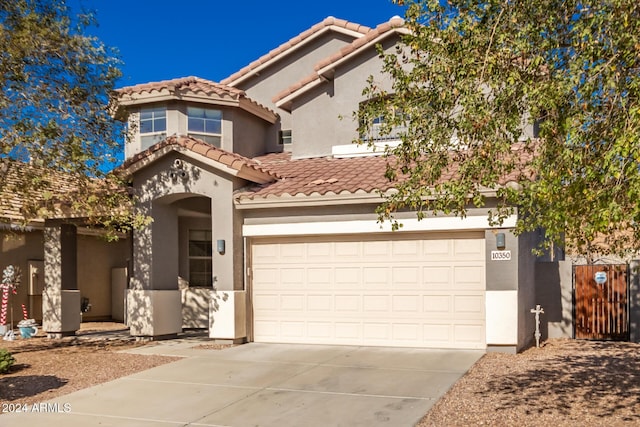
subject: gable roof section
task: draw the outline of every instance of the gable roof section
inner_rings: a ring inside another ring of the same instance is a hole
[[[271,123],[275,123],[278,114],[268,108],[250,99],[245,92],[236,88],[197,77],[185,77],[176,79],[141,84],[125,87],[115,90],[115,102],[117,102],[117,108],[140,104],[145,104],[170,100],[181,100],[227,106],[237,106]]]
[[[231,86],[236,86],[254,74],[265,68],[309,42],[319,37],[328,31],[334,31],[350,35],[355,38],[359,38],[371,31],[370,28],[359,24],[336,18],[330,16],[293,38],[277,47],[232,75],[222,80],[221,83]]]
[[[178,152],[209,165],[219,170],[261,185],[273,181],[281,177],[276,173],[264,167],[254,160],[245,157],[213,146],[201,140],[187,136],[174,136],[169,137],[157,144],[144,151],[139,153],[125,161],[120,169],[131,175],[172,151]]]
[[[341,64],[348,61],[354,56],[366,49],[374,47],[384,39],[394,34],[407,34],[408,30],[404,26],[404,19],[396,16],[388,21],[379,25],[362,37],[355,40],[351,44],[344,47],[334,54],[318,62],[314,67],[314,73],[307,76],[276,95],[272,98],[272,102],[279,107],[288,110],[293,99],[310,89],[318,85],[323,83],[325,78],[332,78],[334,69]]]

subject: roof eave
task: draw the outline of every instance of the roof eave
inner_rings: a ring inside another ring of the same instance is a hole
[[[243,75],[236,78],[236,79],[227,81],[226,79],[222,81],[228,86],[236,87],[245,81],[259,74],[264,70],[288,55],[305,46],[330,31],[333,31],[351,36],[355,38],[361,38],[365,34],[339,26],[331,25],[320,30],[293,47],[282,52]]]
[[[212,168],[229,175],[259,184],[263,184],[273,182],[276,178],[268,173],[246,166],[242,166],[239,170],[231,167],[181,146],[177,145],[167,145],[143,158],[122,169],[128,177],[145,168],[158,160],[173,151],[177,152],[187,157],[212,167]]]

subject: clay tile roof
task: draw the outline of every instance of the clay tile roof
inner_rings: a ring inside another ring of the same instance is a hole
[[[388,159],[382,156],[374,156],[350,158],[334,158],[328,157],[292,160],[289,153],[268,154],[255,159],[261,164],[281,176],[281,179],[273,183],[255,187],[236,193],[238,199],[249,199],[284,196],[309,195],[315,194],[372,193],[378,190],[384,191],[392,188],[393,184],[384,176]]]
[[[320,80],[319,71],[327,67],[352,54],[363,47],[368,45],[380,37],[395,29],[404,27],[404,21],[402,18],[395,16],[388,21],[379,25],[374,29],[369,31],[362,37],[355,40],[350,44],[343,47],[337,52],[315,64],[314,68],[315,72],[311,74],[275,95],[271,102],[275,103],[297,91],[308,84],[314,81]]]
[[[290,153],[277,153],[263,156],[253,159],[282,178],[277,181],[237,191],[236,200],[289,196],[337,194],[375,194],[393,189],[397,184],[384,177],[388,164],[397,170],[399,166],[394,157],[380,156],[371,156],[347,158],[339,158],[327,157],[292,160]],[[523,179],[530,179],[534,176],[527,170],[534,155],[525,145],[517,144],[512,147],[512,154],[519,159],[515,169],[500,179],[498,183],[503,186],[518,182]],[[459,178],[458,163],[452,163],[450,169],[443,172],[441,182],[453,180]],[[402,180],[406,178],[398,169],[398,179]]]
[[[148,158],[154,153],[167,148],[179,147],[201,155],[211,160],[215,161],[235,170],[240,171],[244,169],[249,169],[269,176],[273,179],[279,178],[278,174],[263,166],[258,162],[235,153],[229,152],[211,145],[201,140],[187,136],[178,136],[174,135],[169,137],[157,144],[144,151],[139,153],[125,161],[121,168],[126,169],[135,164]]]
[[[204,79],[192,76],[187,77],[141,84],[121,88],[114,91],[119,95],[141,95],[141,94],[166,91],[173,92],[188,92],[202,94],[207,96],[228,97],[234,99],[238,99],[245,96],[244,91],[228,86]]]
[[[368,33],[371,29],[365,26],[344,20],[331,17],[327,17],[321,22],[314,25],[310,28],[277,47],[232,75],[222,80],[221,84],[231,84],[236,80],[248,74],[253,70],[281,55],[286,53],[314,35],[327,28],[334,27],[340,27],[363,35]]]
[[[0,222],[22,222],[26,219],[39,222],[46,218],[77,218],[86,216],[88,212],[82,212],[73,207],[73,201],[91,194],[97,194],[102,191],[106,191],[110,193],[117,191],[127,192],[127,188],[104,179],[80,179],[69,173],[32,165],[27,163],[2,158],[0,162]]]

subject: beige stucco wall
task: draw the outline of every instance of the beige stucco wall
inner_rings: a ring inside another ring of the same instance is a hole
[[[352,42],[354,38],[344,34],[333,32],[329,32],[309,42],[298,46],[287,55],[283,56],[280,60],[243,81],[237,87],[246,91],[250,98],[278,112],[282,129],[291,129],[291,118],[288,112],[276,108],[272,101],[273,97],[293,84],[308,76],[313,70],[317,62],[337,52],[346,45]]]
[[[31,298],[31,304],[30,303],[28,287],[28,260],[44,260],[44,240],[42,231],[38,230],[36,231],[15,233],[0,231],[0,274],[9,265],[18,265],[22,271],[22,280],[17,295],[10,295],[10,303],[13,308],[14,324],[22,319],[21,303],[30,309],[30,304],[41,305],[42,301],[42,297]],[[42,311],[36,308],[28,314],[30,317],[37,316],[37,320],[41,321],[41,315],[36,315]],[[10,321],[10,308],[7,317],[7,321]],[[40,273],[44,276],[44,271]]]
[[[332,146],[349,144],[358,137],[357,129],[358,125],[351,115],[358,110],[360,103],[365,100],[362,94],[363,89],[367,86],[367,78],[372,75],[379,86],[388,90],[392,89],[390,79],[381,75],[382,63],[376,50],[372,47],[355,56],[348,64],[337,68],[334,78],[313,89],[302,95],[293,102],[292,111],[292,129],[293,135],[292,154],[296,158],[330,155]],[[389,51],[394,49],[397,38],[391,37],[383,43],[384,50]]]
[[[92,310],[84,315],[84,320],[111,319],[111,267],[126,267],[128,258],[130,258],[130,242],[126,239],[122,239],[116,242],[108,242],[99,237],[79,234],[77,238],[77,270],[78,286],[82,296],[88,297],[92,306]],[[21,304],[25,304],[29,311],[29,315],[38,321],[42,321],[41,314],[42,296],[29,297],[29,278],[28,261],[33,260],[40,261],[44,260],[44,239],[42,230],[37,230],[30,232],[12,233],[0,232],[0,272],[8,265],[18,265],[22,271],[22,281],[17,294],[10,297],[14,312],[14,323],[22,319]],[[44,281],[44,270],[41,274]]]
[[[130,258],[130,241],[126,239],[121,239],[115,242],[107,242],[100,237],[84,235],[78,235],[77,242],[78,253],[77,257],[78,273],[77,285],[82,297],[90,298],[91,310],[83,314],[83,321],[100,320],[106,320],[111,319],[112,300],[111,283],[112,268],[121,267],[127,267],[127,263]]]
[[[226,251],[223,255],[214,251],[213,264],[216,285],[219,289],[232,290],[236,288],[242,289],[241,277],[234,272],[234,263],[242,266],[242,258],[235,249],[234,235],[242,233],[234,219],[233,194],[234,186],[240,186],[239,180],[189,158],[172,153],[134,175],[134,187],[140,198],[140,205],[146,213],[154,218],[153,223],[141,230],[134,232],[134,268],[131,287],[141,289],[178,289],[177,280],[180,271],[179,238],[179,200],[196,195],[207,197],[211,200],[211,228],[213,241],[221,239],[226,241]],[[175,158],[182,158],[189,175],[187,180],[172,181],[169,174]]]

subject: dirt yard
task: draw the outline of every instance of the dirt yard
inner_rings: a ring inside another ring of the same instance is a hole
[[[418,425],[422,427],[429,426],[468,426],[472,425],[509,426],[623,426],[640,425],[640,345],[631,343],[600,342],[569,340],[550,340],[539,349],[532,348],[518,355],[496,354],[487,354],[437,403]]]

